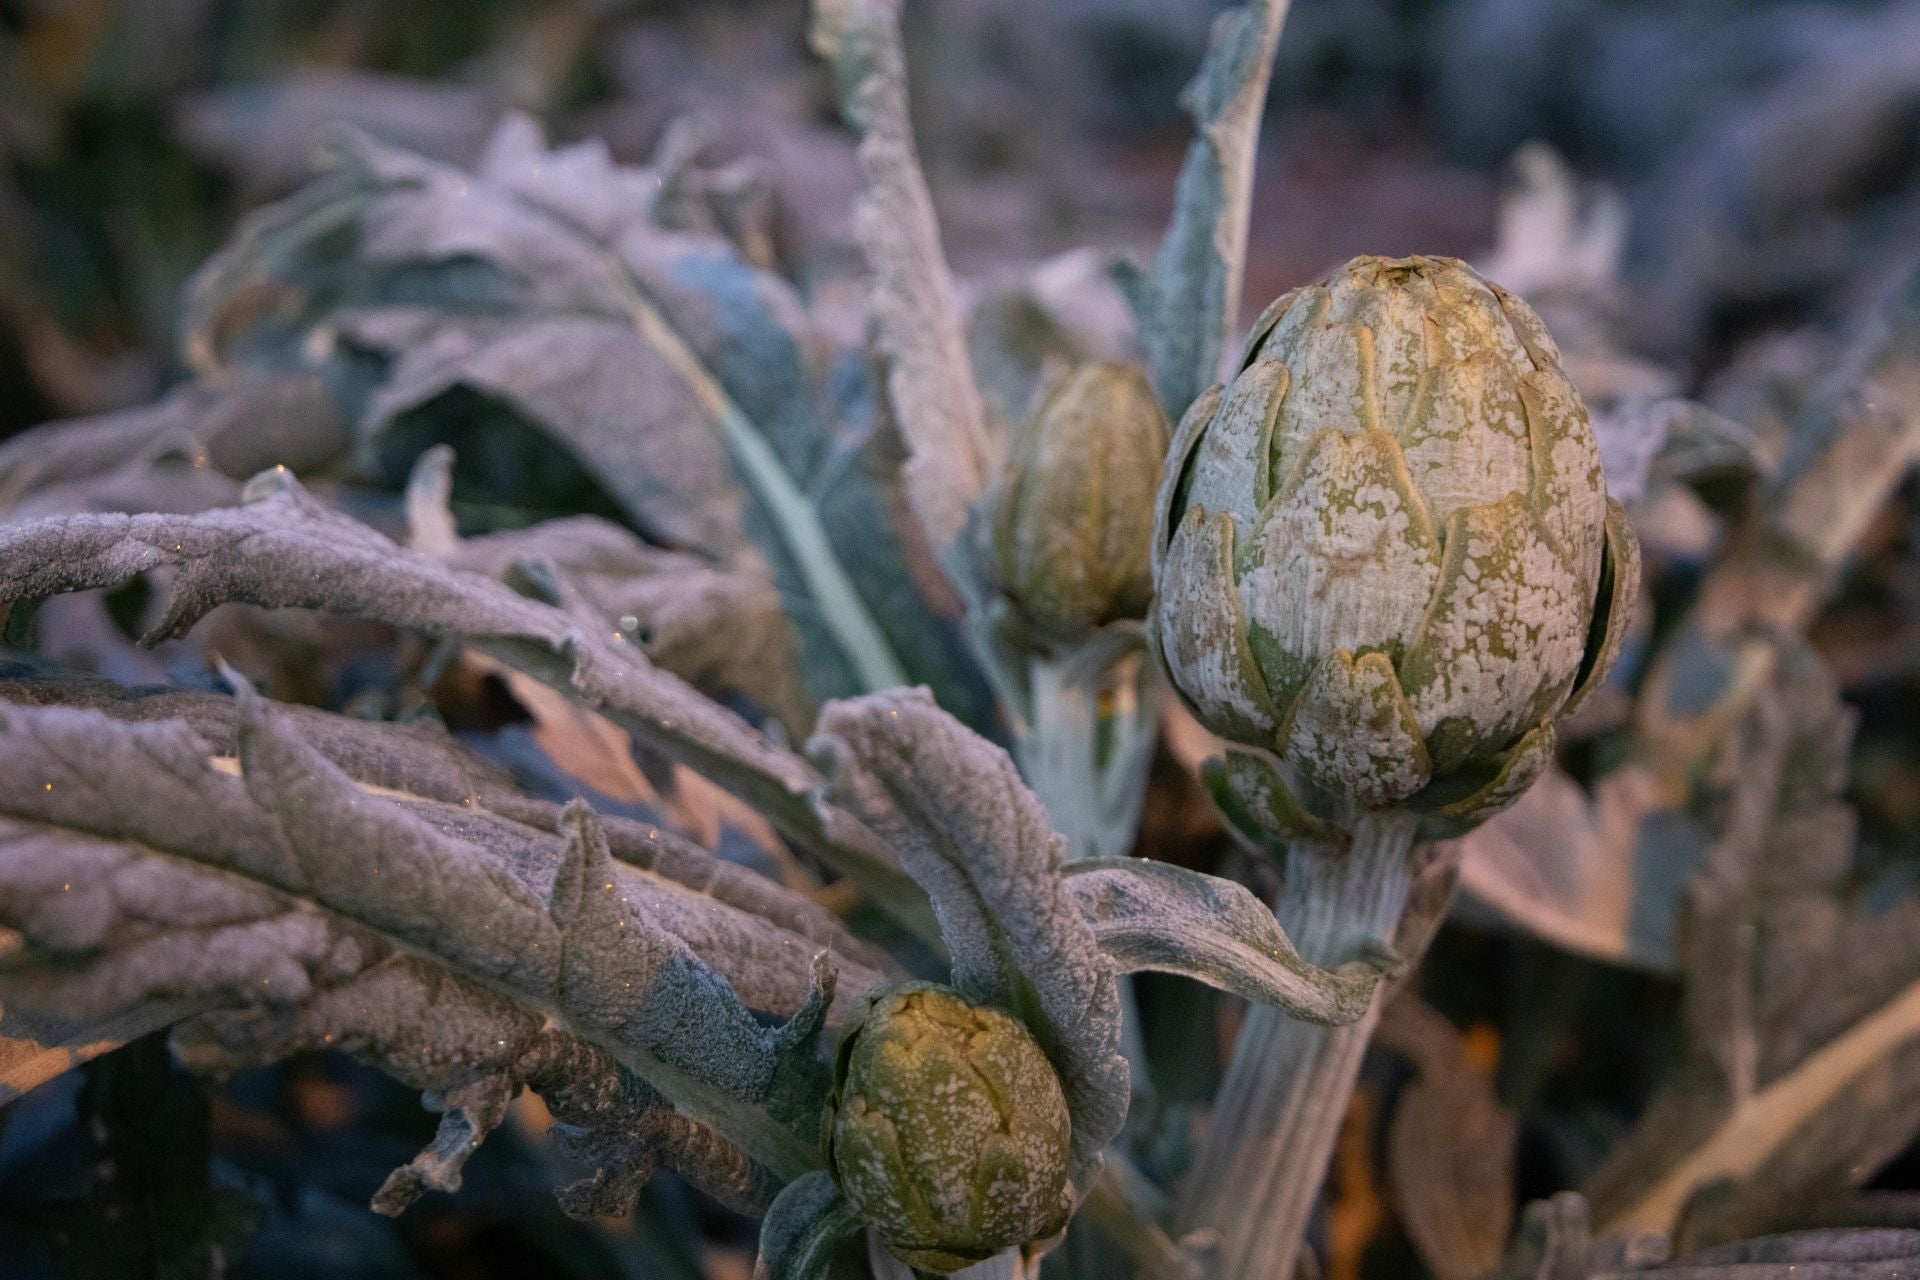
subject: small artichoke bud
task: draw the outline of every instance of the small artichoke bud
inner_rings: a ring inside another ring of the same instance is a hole
[[[1240,798],[1311,821],[1400,806],[1433,815],[1439,828],[1465,829],[1518,797],[1552,755],[1553,723],[1601,681],[1616,655],[1637,585],[1638,547],[1621,508],[1607,497],[1590,420],[1543,325],[1527,305],[1454,259],[1363,257],[1274,303],[1256,325],[1232,382],[1201,397],[1180,424],[1156,506],[1154,643],[1175,686],[1209,729],[1279,758],[1271,779],[1294,794],[1279,802],[1265,782],[1240,788]]]
[[[1155,392],[1139,369],[1124,364],[1094,363],[1078,367],[1054,387],[1013,445],[993,514],[991,566],[1015,627],[1038,642],[1071,644],[1111,621],[1144,618],[1152,593],[1150,550],[1153,502],[1171,433]]]
[[[1059,1080],[1040,1047],[1017,1020],[997,1010],[970,1004],[956,992],[931,984],[910,984],[880,996],[841,1044],[827,1124],[827,1143],[832,1174],[854,1210],[903,1262],[942,1275],[1061,1229],[1070,1210],[1066,1182],[1070,1120]]]

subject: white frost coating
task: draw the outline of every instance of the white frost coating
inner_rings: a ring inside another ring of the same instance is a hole
[[[1510,493],[1527,493],[1534,475],[1527,421],[1513,369],[1492,354],[1484,353],[1431,370],[1419,414],[1398,431],[1410,475],[1436,523],[1442,524],[1458,509],[1497,502]]]
[[[1176,531],[1160,577],[1156,617],[1163,658],[1176,684],[1207,724],[1232,724],[1250,733],[1267,734],[1275,727],[1273,710],[1249,651],[1229,565],[1234,534],[1232,518],[1224,514],[1212,516],[1194,507]]]
[[[1420,409],[1421,394],[1429,366],[1428,337],[1424,309],[1426,290],[1408,288],[1399,290],[1371,290],[1354,298],[1350,304],[1340,309],[1339,319],[1371,326],[1375,358],[1371,372],[1374,382],[1374,394],[1381,424],[1398,436]]]
[[[1406,798],[1428,782],[1431,772],[1429,758],[1390,662],[1382,653],[1366,654],[1356,661],[1349,652],[1339,650],[1320,662],[1296,701],[1283,746],[1285,754],[1316,785],[1331,792],[1349,794],[1370,807],[1380,807]]]
[[[1286,396],[1290,379],[1287,367],[1275,359],[1261,358],[1236,378],[1224,393],[1208,427],[1196,445],[1187,468],[1191,478],[1186,500],[1190,507],[1231,515],[1237,529],[1252,529],[1273,484],[1268,473],[1269,446],[1275,415]]]
[[[1585,409],[1570,383],[1557,372],[1535,374],[1524,381],[1521,389],[1533,435],[1533,465],[1540,492],[1540,508],[1547,533],[1558,544],[1575,574],[1589,585],[1597,580],[1606,514],[1606,495],[1599,449]]]
[[[1452,259],[1362,257],[1270,307],[1252,332],[1242,370],[1184,458],[1184,486],[1162,490],[1165,564],[1154,632],[1175,684],[1216,733],[1273,750],[1321,791],[1369,807],[1387,806],[1464,765],[1511,765],[1501,785],[1519,787],[1532,758],[1512,754],[1519,738],[1559,714],[1582,663],[1601,571],[1607,501],[1592,426],[1536,314]],[[1242,514],[1248,488],[1272,493],[1252,523]],[[1225,578],[1235,587],[1231,603],[1211,597]],[[1222,539],[1216,523],[1231,511],[1234,537]]]
[[[1283,485],[1316,434],[1331,429],[1350,433],[1360,431],[1377,421],[1373,403],[1371,378],[1366,376],[1374,360],[1371,332],[1357,326],[1331,324],[1311,329],[1289,362],[1294,375],[1291,390],[1275,421],[1273,433],[1273,473],[1275,485]]]
[[[1504,502],[1458,513],[1449,528],[1445,574],[1424,632],[1400,668],[1407,695],[1439,767],[1448,767],[1482,745],[1493,745],[1554,710],[1577,672],[1584,646],[1587,617],[1579,583],[1541,533],[1520,495]],[[1435,740],[1436,731],[1452,722],[1447,744]]]
[[[1277,497],[1249,547],[1238,596],[1248,622],[1299,666],[1290,676],[1299,681],[1323,657],[1337,650],[1391,649],[1396,658],[1401,647],[1412,642],[1440,574],[1440,545],[1423,509],[1407,490],[1393,443],[1382,432],[1357,435],[1328,430],[1313,440],[1291,490]],[[1289,696],[1276,687],[1270,690],[1277,706],[1284,706]]]

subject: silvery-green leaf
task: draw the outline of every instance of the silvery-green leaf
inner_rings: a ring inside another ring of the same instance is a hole
[[[1610,495],[1629,506],[1646,498],[1650,484],[1728,472],[1764,477],[1771,464],[1757,435],[1750,429],[1695,401],[1671,397],[1653,400],[1639,399],[1624,401],[1594,415],[1593,426]]]
[[[1222,756],[1209,759],[1202,766],[1202,777],[1211,799],[1232,834],[1249,850],[1279,860],[1291,842],[1337,843],[1341,836],[1334,825],[1312,814],[1295,793],[1296,783],[1288,779],[1284,765],[1267,753],[1231,747]]]
[[[812,1171],[788,1183],[776,1197],[761,1226],[754,1280],[823,1280],[840,1250],[863,1231],[865,1227],[842,1197],[826,1171]]]
[[[1374,961],[1354,961],[1335,970],[1322,969],[1301,958],[1281,930],[1271,909],[1240,884],[1166,863],[1124,858],[1079,860],[1066,865],[1067,886],[1089,922],[1096,941],[1120,972],[1150,970],[1179,974],[1251,1000],[1273,1005],[1302,1020],[1334,1024],[1353,1022],[1363,1016],[1386,969]]]
[[[1610,962],[1669,973],[1675,968],[1674,941],[1688,876],[1699,866],[1710,838],[1697,820],[1667,804],[1658,777],[1643,765],[1628,765],[1600,778],[1590,793],[1564,771],[1550,766],[1514,804],[1460,837],[1461,889],[1471,903],[1555,946]]]
[[[1635,1126],[1588,1183],[1601,1227],[1669,1231],[1683,1227],[1690,1239],[1706,1242],[1753,1234],[1824,1189],[1865,1178],[1904,1147],[1920,1127],[1920,903],[1909,896],[1884,905],[1868,901],[1853,880],[1854,815],[1842,799],[1853,720],[1830,674],[1806,645],[1782,639],[1762,644],[1766,672],[1708,762],[1694,808],[1711,817],[1714,837],[1688,887],[1680,960],[1687,979],[1683,1057]]]
[[[872,276],[870,303],[879,346],[889,361],[887,389],[908,447],[906,482],[915,511],[936,554],[945,559],[966,527],[969,510],[985,485],[993,463],[994,442],[989,439],[981,398],[971,372],[964,331],[930,196],[918,161],[908,109],[905,56],[900,39],[899,0],[815,0],[810,37],[815,49],[831,64],[839,86],[842,113],[861,134],[859,154],[867,191],[855,215],[855,229]]]
[[[879,833],[931,897],[953,963],[953,985],[970,999],[1013,1010],[1025,1022],[1058,1070],[1072,1117],[1072,1181],[1083,1192],[1104,1147],[1126,1118],[1129,1066],[1118,1052],[1121,1028],[1115,976],[1061,871],[1062,843],[1005,751],[976,736],[936,706],[925,690],[905,690],[827,704],[808,750],[829,769],[826,797]]]
[[[1207,58],[1182,100],[1198,125],[1176,188],[1174,213],[1144,293],[1140,327],[1156,388],[1170,415],[1178,417],[1206,386],[1216,381],[1229,330],[1237,321],[1252,194],[1255,151],[1274,54],[1289,4],[1287,0],[1252,0],[1217,17]]]
[[[548,151],[531,121],[515,115],[502,124],[472,173],[349,136],[332,148],[330,169],[306,189],[255,215],[194,280],[187,321],[190,352],[209,371],[252,362],[343,361],[340,349],[376,354],[388,364],[364,390],[358,430],[361,459],[397,483],[419,449],[447,431],[471,463],[513,443],[512,424],[551,436],[638,527],[673,545],[731,563],[758,558],[757,539],[788,591],[814,603],[817,640],[837,650],[862,688],[898,684],[904,677],[868,606],[835,555],[807,486],[840,435],[827,386],[832,357],[789,286],[744,262],[724,239],[663,229],[653,218],[657,174],[615,165],[598,142]],[[553,459],[529,444],[497,467],[511,484],[553,467]],[[290,304],[264,319],[248,300],[283,294]],[[437,412],[458,394],[472,398],[465,413]],[[472,401],[489,407],[497,421],[471,413]]]
[[[560,839],[468,808],[375,795],[357,786],[256,699],[240,707],[238,779],[214,765],[199,734],[180,720],[125,725],[94,711],[13,705],[0,710],[0,771],[12,784],[0,802],[13,855],[0,860],[0,917],[25,940],[4,983],[7,998],[98,1017],[154,1000],[214,998],[230,1004],[303,1004],[362,974],[389,952],[417,958],[451,981],[504,999],[533,1028],[551,1019],[566,1035],[591,1041],[791,1174],[814,1160],[807,1113],[792,1111],[794,1080],[812,1075],[815,1109],[824,1088],[824,1063],[803,1071],[787,1046],[817,1033],[826,1007],[817,971],[787,1033],[762,1027],[723,977],[667,926],[658,905],[664,887],[612,860],[593,815],[575,805]],[[712,956],[754,986],[739,957],[721,945]],[[796,947],[788,963],[812,969],[811,948]]]
[[[646,900],[652,917],[706,957],[734,956],[738,962],[713,958],[751,1005],[790,1014],[804,1003],[810,992],[809,974],[788,964],[796,948],[831,951],[856,987],[866,971],[892,975],[893,964],[884,951],[854,936],[820,905],[655,824],[607,815],[600,823],[613,856],[646,872],[648,885],[666,882]],[[284,705],[275,712],[301,739],[363,788],[386,796],[480,810],[551,835],[563,835],[565,807],[524,794],[507,771],[463,746],[431,718],[401,723],[366,720]],[[237,768],[240,703],[234,698],[197,690],[123,686],[88,677],[20,674],[0,662],[0,704],[88,709],[128,723],[179,722],[192,726],[209,757],[224,766]]]
[[[814,769],[612,636],[582,627],[566,614],[473,574],[461,573],[399,548],[374,531],[320,505],[286,475],[275,472],[256,479],[248,505],[191,516],[84,516],[0,526],[0,600],[29,599],[118,583],[163,564],[179,566],[158,635],[180,633],[215,605],[232,599],[272,608],[318,608],[459,638],[583,701],[674,757],[709,775],[761,810],[783,832],[857,879],[881,902],[914,922],[924,918],[924,897],[894,866],[889,852],[855,821],[840,822],[830,837],[810,799],[820,784]]]

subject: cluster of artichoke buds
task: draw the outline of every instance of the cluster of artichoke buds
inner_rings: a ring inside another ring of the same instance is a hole
[[[1432,832],[1462,831],[1514,801],[1552,757],[1555,719],[1570,712],[1600,683],[1617,655],[1637,588],[1638,546],[1622,509],[1606,495],[1590,420],[1544,327],[1530,307],[1454,259],[1359,257],[1320,282],[1280,297],[1257,322],[1231,383],[1203,394],[1181,421],[1157,496],[1152,639],[1178,692],[1210,730],[1269,755],[1239,755],[1223,777],[1244,802],[1254,791],[1269,822],[1305,835],[1365,812],[1398,809],[1426,814]]]
[[[948,988],[920,982],[879,995],[844,1039],[837,1057],[826,1139],[832,1174],[851,1207],[902,1261],[925,1271],[948,1273],[1062,1229],[1073,1206],[1067,1184],[1070,1125],[1067,1104],[1056,1073],[1036,1041],[1018,1020],[996,1009],[975,1005]]]
[[[1074,369],[1057,383],[1015,439],[993,507],[989,569],[1004,607],[1003,630],[1023,648],[1071,647],[1108,623],[1144,619],[1153,591],[1150,557],[1153,502],[1172,432],[1155,393],[1141,370],[1125,364],[1091,363]]]

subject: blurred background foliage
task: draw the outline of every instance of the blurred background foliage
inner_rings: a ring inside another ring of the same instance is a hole
[[[1716,540],[1705,531],[1783,453],[1800,412],[1861,314],[1912,268],[1920,245],[1920,4],[1900,0],[1295,0],[1272,79],[1244,292],[1249,317],[1278,293],[1357,253],[1452,253],[1485,265],[1547,315],[1585,392],[1611,405],[1691,396],[1751,434],[1698,436],[1707,461],[1686,470],[1685,497],[1656,467],[1638,518],[1656,568],[1647,646],[1667,643],[1703,586]],[[251,210],[288,193],[307,176],[315,149],[342,122],[377,140],[470,167],[510,110],[533,114],[556,142],[604,138],[618,160],[639,165],[674,145],[726,174],[735,243],[801,286],[816,321],[850,344],[860,336],[859,260],[846,222],[860,181],[796,0],[0,0],[0,441],[36,424],[155,401],[190,378],[182,347],[183,286]],[[250,1074],[216,1090],[170,1067],[159,1040],[140,1040],[0,1112],[0,1269],[8,1276],[745,1277],[752,1228],[665,1175],[630,1221],[581,1225],[552,1202],[537,1102],[475,1157],[459,1196],[431,1198],[397,1222],[364,1211],[367,1194],[433,1132],[414,1096],[330,1055]],[[1604,1188],[1617,1148],[1700,1034],[1701,975],[1726,961],[1697,938],[1671,936],[1692,863],[1642,868],[1619,956],[1550,944],[1473,902],[1441,935],[1410,998],[1388,1017],[1336,1161],[1320,1242],[1330,1277],[1478,1274],[1518,1204],[1574,1185]],[[908,6],[915,113],[950,258],[984,318],[1019,324],[1019,306],[993,305],[1058,253],[1085,245],[1150,257],[1191,130],[1177,100],[1203,52],[1214,10],[1204,0],[937,0]],[[1770,827],[1790,841],[1836,799],[1852,808],[1861,840],[1817,885],[1794,870],[1795,908],[1746,920],[1801,965],[1912,971],[1907,941],[1805,924],[1821,903],[1901,922],[1920,881],[1920,502],[1911,474],[1865,517],[1849,563],[1809,618],[1813,671],[1789,660],[1781,702],[1838,729],[1843,764],[1827,789],[1780,787]],[[1151,976],[1138,985],[1151,1043],[1183,1050],[1155,1063],[1156,1106],[1177,1114],[1211,1095],[1235,1012]],[[557,797],[581,788],[572,759],[500,688],[482,681],[434,690],[440,714]],[[1497,1227],[1463,1242],[1423,1227],[1422,1160],[1459,1142],[1465,1115],[1510,1139],[1493,1145]],[[1156,768],[1142,843],[1158,856],[1213,868],[1226,856],[1175,734]],[[322,655],[282,695],[343,707],[388,676],[367,655],[387,644],[334,630],[324,643],[298,618],[273,638],[293,655]],[[1835,1199],[1806,1200],[1765,1220],[1920,1225],[1920,1148]],[[682,795],[679,802],[745,862],[771,857],[746,815]],[[1569,771],[1584,782],[1606,772],[1618,706],[1572,748]],[[1911,1143],[1911,1083],[1857,1120]],[[1797,863],[1761,841],[1722,890]],[[1183,1160],[1178,1122],[1152,1124],[1168,1170]],[[1797,742],[1775,744],[1792,777],[1821,775]],[[609,809],[632,779],[589,779]]]

